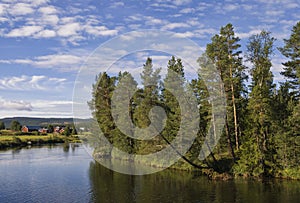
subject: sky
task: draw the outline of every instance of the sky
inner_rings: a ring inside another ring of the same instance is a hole
[[[227,0],[223,1],[205,0],[138,0],[119,1],[95,0],[0,0],[0,118],[16,116],[43,117],[72,117],[73,91],[75,82],[81,68],[98,47],[125,34],[123,43],[128,43],[125,38],[128,32],[151,29],[163,32],[174,32],[178,37],[190,39],[203,49],[210,41],[211,37],[219,32],[220,28],[228,23],[232,23],[236,34],[241,40],[243,55],[249,36],[257,34],[263,29],[270,31],[272,36],[276,38],[275,47],[283,46],[283,39],[289,38],[292,28],[300,18],[299,8],[300,4],[298,0]],[[116,64],[141,67],[148,56],[153,57],[153,66],[166,66],[169,54],[137,52],[129,54],[124,52],[125,57]],[[275,83],[284,79],[279,73],[282,69],[281,61],[287,60],[276,50],[272,60],[273,64],[272,69]],[[118,70],[123,70],[120,65]],[[132,61],[135,57],[138,60]]]

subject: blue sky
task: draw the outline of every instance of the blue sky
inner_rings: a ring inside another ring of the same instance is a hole
[[[249,36],[259,33],[263,29],[269,30],[276,39],[275,47],[282,46],[284,38],[288,38],[292,28],[300,18],[299,9],[300,5],[298,0],[242,0],[238,1],[228,0],[223,1],[169,0],[119,1],[91,0],[0,0],[0,71],[0,117],[22,116],[41,117],[72,117],[72,102],[73,88],[76,76],[81,66],[95,49],[103,43],[119,35],[132,31],[144,29],[152,29],[175,32],[181,37],[186,37],[192,40],[200,46],[204,48],[214,34],[218,33],[221,26],[232,23],[236,33],[240,37],[243,51]],[[272,70],[275,76],[275,82],[284,79],[278,74],[282,68],[281,62],[285,59],[276,51],[272,61],[273,65]],[[156,56],[153,60],[155,66],[167,64],[167,57]],[[146,60],[147,54],[138,54],[142,57],[139,63]]]

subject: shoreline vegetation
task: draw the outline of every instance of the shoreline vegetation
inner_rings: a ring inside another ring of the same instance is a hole
[[[234,174],[234,173],[230,168],[235,164],[233,160],[227,157],[222,158],[218,157],[219,165],[213,165],[208,166],[202,163],[198,164],[203,168],[197,168],[190,165],[185,160],[181,159],[177,162],[169,167],[167,168],[173,170],[176,174],[176,171],[183,171],[199,173],[207,177],[212,180],[219,180],[224,181],[231,180],[239,178],[259,180],[270,179],[300,180],[300,176],[299,175],[300,171],[300,167],[296,168],[291,168],[285,169],[278,171],[271,176],[254,176],[247,173],[242,175],[238,174]],[[137,162],[145,167],[147,166],[155,168],[165,168],[160,162],[160,160],[156,160],[151,162],[151,163],[147,160]],[[111,157],[105,157],[111,161],[130,162],[134,162],[134,160],[125,159],[116,155],[112,155]],[[98,156],[102,156],[95,152],[93,155],[94,159],[97,160]]]
[[[52,133],[46,133],[38,135],[36,135],[33,133],[27,133],[15,132],[8,130],[1,130],[0,133],[0,150],[3,150],[11,148],[20,147],[31,146],[48,144],[67,143],[81,143],[81,141],[77,135],[68,136]]]

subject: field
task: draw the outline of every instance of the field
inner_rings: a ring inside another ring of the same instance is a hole
[[[16,133],[8,130],[2,130],[0,135],[0,149],[12,147],[24,146],[29,145],[50,144],[59,143],[72,142],[76,142],[76,143],[80,142],[79,138],[76,136],[69,136],[69,137],[57,134],[47,133],[49,134],[37,135],[20,135],[20,133]]]

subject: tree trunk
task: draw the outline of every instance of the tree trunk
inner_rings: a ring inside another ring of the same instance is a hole
[[[228,148],[229,152],[232,156],[232,157],[235,161],[235,156],[231,141],[231,137],[230,135],[228,123],[227,116],[226,114],[226,118],[225,125],[226,125],[225,129],[227,137]]]
[[[234,124],[235,138],[236,148],[238,151],[239,147],[239,143],[238,130],[237,113],[235,100],[234,89],[233,79],[232,68],[232,64],[230,64],[230,80],[231,90],[232,102],[233,108]],[[233,56],[229,55],[229,59],[233,58],[231,57]]]

